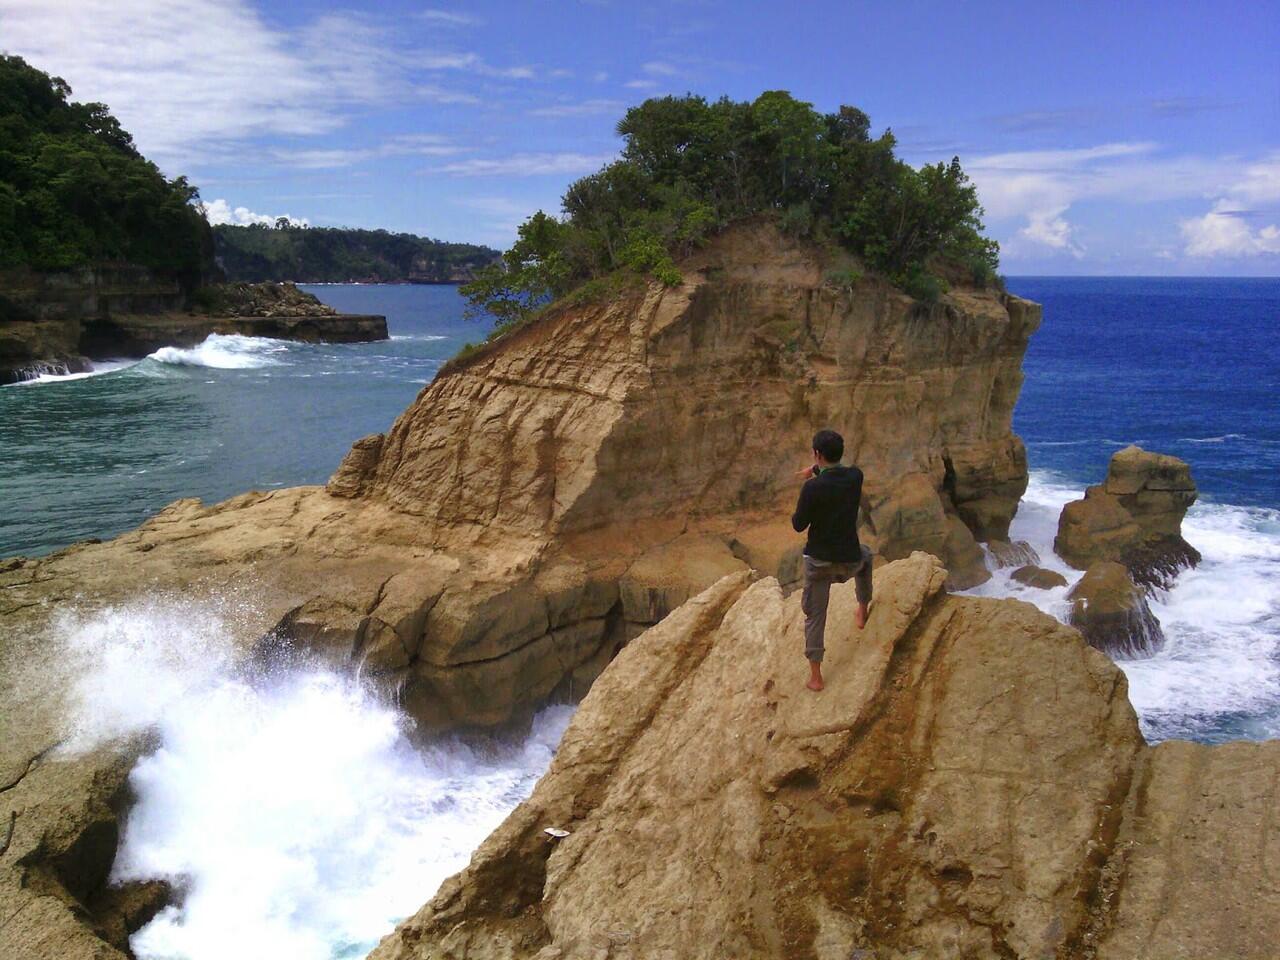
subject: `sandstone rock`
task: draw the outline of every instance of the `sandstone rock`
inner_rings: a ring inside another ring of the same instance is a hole
[[[1040,958],[1217,956],[1268,959],[1280,935],[1280,893],[1268,874],[1266,852],[1280,842],[1280,829],[1266,813],[1280,783],[1280,745],[1144,746],[1120,671],[1070,630],[1026,604],[945,595],[944,572],[933,558],[919,554],[876,571],[877,602],[862,634],[841,614],[830,619],[826,692],[805,691],[798,598],[784,599],[775,581],[727,577],[627,646],[581,704],[552,765],[533,792],[422,910],[381,943],[371,960],[713,957]],[[836,614],[853,610],[853,585],[831,591]],[[542,833],[548,825],[570,832],[559,841]]]
[[[239,597],[225,640],[236,657],[316,656],[357,671],[399,699],[423,730],[461,724],[502,725],[526,716],[553,693],[580,696],[643,621],[658,615],[728,570],[745,580],[743,555],[793,579],[801,539],[789,527],[796,489],[792,476],[816,428],[833,425],[848,438],[848,458],[867,473],[866,541],[887,558],[924,544],[941,554],[973,546],[946,517],[972,518],[981,537],[1007,527],[1025,482],[1025,453],[1010,428],[1023,354],[1040,309],[1006,294],[955,288],[934,304],[922,304],[872,277],[851,291],[824,285],[825,252],[756,222],[726,231],[682,265],[681,287],[648,284],[604,303],[567,305],[447,366],[379,441],[362,440],[326,489],[312,487],[248,493],[212,506],[180,500],[137,529],[106,543],[80,545],[0,570],[0,767],[22,763],[62,736],[64,691],[32,680],[31,667],[57,678],[54,614],[73,605],[85,611],[147,593],[172,594],[197,602]],[[99,332],[141,348],[195,334],[192,315],[171,316],[139,296],[115,310]],[[81,940],[60,954],[74,958],[110,949],[92,928],[98,921],[63,898],[44,897],[4,929],[49,929],[65,921]],[[305,324],[343,318],[211,317],[195,318],[221,332],[309,335]],[[108,778],[125,755],[107,748],[93,762],[96,775]],[[19,891],[26,874],[0,859],[0,884]]]
[[[326,485],[326,492],[334,496],[343,497],[357,497],[364,493],[368,481],[376,467],[378,456],[385,438],[383,434],[373,434],[356,441]]]
[[[1036,550],[1027,541],[1020,541],[990,540],[986,546],[994,564],[998,569],[1012,567],[1020,567],[1039,564],[1041,559]]]
[[[975,540],[969,529],[957,515],[947,517],[947,536],[941,555],[947,557],[948,569],[947,589],[955,591],[966,590],[986,582],[992,577],[986,566],[984,552]]]
[[[1045,590],[1068,586],[1068,580],[1060,573],[1034,565],[1026,565],[1019,568],[1010,574],[1011,579],[1026,585]]]
[[[1084,499],[1064,506],[1054,549],[1071,565],[1083,570],[1099,559],[1122,562],[1139,584],[1166,587],[1179,570],[1198,563],[1201,555],[1181,537],[1181,521],[1198,495],[1187,464],[1176,457],[1146,452],[1133,445],[1116,453],[1111,460],[1105,483],[1088,488]]]
[[[1082,578],[1066,596],[1073,603],[1067,621],[1077,628],[1091,645],[1115,657],[1140,657],[1152,655],[1163,646],[1164,638],[1159,622],[1151,610],[1143,590],[1136,585],[1123,565],[1112,561],[1099,561],[1091,566]]]

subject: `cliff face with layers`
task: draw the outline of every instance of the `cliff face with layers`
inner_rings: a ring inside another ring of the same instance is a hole
[[[0,928],[0,950],[35,956],[114,956],[94,931],[125,929],[146,911],[105,903],[103,884],[127,790],[121,786],[138,744],[107,747],[72,762],[59,754],[69,710],[55,614],[170,592],[192,603],[233,593],[245,599],[226,639],[243,657],[312,654],[379,684],[424,727],[502,724],[522,717],[554,693],[580,697],[626,642],[719,579],[755,568],[794,584],[801,543],[788,523],[811,435],[819,427],[839,428],[867,478],[864,534],[884,562],[922,548],[944,556],[960,583],[983,576],[978,539],[1004,537],[1026,479],[1022,445],[1009,429],[1026,341],[1039,323],[1039,307],[996,292],[956,290],[934,305],[919,304],[871,277],[843,290],[827,285],[825,255],[759,222],[732,229],[687,264],[679,288],[650,284],[598,305],[566,305],[446,368],[387,433],[357,442],[328,485],[245,494],[216,505],[179,500],[136,530],[105,543],[82,543],[45,558],[0,561],[0,769],[12,786],[1,791],[0,902],[34,921]]]
[[[1070,629],[1025,603],[949,596],[942,589],[947,574],[933,557],[919,553],[877,571],[873,608],[865,632],[853,629],[854,585],[833,587],[824,693],[804,690],[797,664],[804,624],[797,597],[785,598],[776,579],[724,578],[623,650],[580,706],[547,775],[425,908],[385,939],[370,960],[551,960],[755,957],[882,960],[930,957],[1002,960],[1120,960],[1201,957],[1269,960],[1280,937],[1280,889],[1268,864],[1280,850],[1280,831],[1271,815],[1280,781],[1280,744],[1143,744],[1120,670]]]

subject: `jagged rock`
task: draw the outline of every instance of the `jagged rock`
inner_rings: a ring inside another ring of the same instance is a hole
[[[988,552],[997,569],[1012,567],[1020,567],[1039,564],[1041,559],[1036,550],[1026,541],[1020,541],[990,540],[987,545]]]
[[[1076,569],[1085,569],[1100,559],[1123,563],[1139,584],[1166,587],[1179,570],[1198,563],[1201,555],[1181,537],[1181,522],[1198,495],[1187,464],[1176,457],[1148,452],[1131,445],[1112,456],[1105,483],[1087,488],[1084,499],[1066,504],[1061,515],[1054,550]]]
[[[379,433],[364,437],[356,441],[326,485],[326,492],[333,496],[350,498],[359,496],[365,492],[367,483],[376,467],[380,451],[385,438],[384,434]]]
[[[201,312],[230,317],[309,317],[335,316],[337,312],[334,308],[323,303],[313,294],[300,290],[295,284],[287,282],[267,282],[253,283],[240,281],[203,287],[197,298]]]
[[[801,538],[789,526],[797,490],[793,477],[817,427],[834,426],[848,438],[848,457],[867,473],[865,542],[889,559],[920,543],[946,554],[948,514],[981,517],[985,528],[1007,527],[1026,479],[1024,449],[1010,429],[1023,355],[1040,309],[1006,294],[955,287],[933,304],[920,303],[872,277],[849,291],[824,285],[825,252],[758,222],[726,230],[681,266],[682,285],[643,284],[605,302],[567,304],[446,366],[381,440],[364,440],[334,476],[334,493],[316,486],[248,493],[211,506],[179,500],[130,533],[0,570],[0,769],[59,736],[63,692],[31,684],[23,669],[52,655],[53,615],[72,604],[84,612],[146,593],[173,593],[194,604],[228,595],[242,599],[224,634],[234,657],[318,656],[371,678],[427,730],[461,724],[502,725],[527,716],[553,693],[580,696],[640,625],[745,561],[794,581]],[[65,902],[42,899],[5,928],[6,935],[46,909],[76,925],[86,939],[65,957],[91,956],[103,944]],[[181,332],[160,315],[146,315],[129,327],[138,344]],[[287,319],[204,317],[225,332],[266,332]],[[8,859],[0,860],[0,885],[22,882]],[[121,760],[108,749],[95,762],[103,775]]]
[[[1072,604],[1067,621],[1077,628],[1091,645],[1115,657],[1144,657],[1156,653],[1164,645],[1164,636],[1158,620],[1150,608],[1144,591],[1135,583],[1124,565],[1111,561],[1099,561],[1093,564],[1067,595]]]
[[[1009,577],[1017,582],[1040,589],[1050,589],[1068,586],[1068,580],[1060,573],[1035,565],[1025,565],[1012,572]]]
[[[370,960],[791,957],[990,958],[1271,957],[1280,936],[1280,892],[1270,876],[1266,852],[1280,843],[1280,826],[1267,812],[1280,798],[1280,744],[1145,746],[1119,669],[1063,625],[1026,604],[946,595],[938,561],[921,553],[876,571],[877,600],[864,633],[852,629],[853,584],[833,587],[824,693],[806,691],[798,597],[784,598],[777,583],[732,574],[624,648],[582,703],[548,772],[531,795],[478,849],[470,865],[375,949]],[[569,832],[555,841],[543,832],[549,825]]]
[[[947,589],[955,591],[966,590],[986,582],[992,577],[987,567],[984,553],[967,526],[957,515],[947,517],[947,538],[944,543],[942,555],[948,558],[948,570]]]

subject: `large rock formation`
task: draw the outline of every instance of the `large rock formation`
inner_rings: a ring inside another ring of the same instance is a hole
[[[727,576],[624,649],[579,708],[551,768],[533,793],[420,912],[383,941],[372,960],[764,957],[881,960],[934,957],[1046,960],[1218,957],[1271,960],[1280,937],[1280,889],[1268,865],[1280,849],[1280,828],[1270,812],[1280,800],[1280,743],[1145,746],[1118,669],[1071,630],[1024,603],[947,596],[937,560],[919,553],[876,572],[876,601],[865,633],[852,629],[853,585],[833,588],[826,691],[816,696],[803,689],[802,612],[773,579]]]
[[[626,641],[714,582],[753,566],[794,584],[802,539],[789,528],[796,481],[814,429],[834,425],[867,475],[864,536],[885,561],[921,548],[968,560],[967,577],[981,577],[974,541],[1004,536],[1026,482],[1024,449],[1010,428],[1027,340],[1039,322],[1039,307],[998,292],[957,289],[934,304],[921,304],[871,277],[852,290],[826,286],[827,254],[758,223],[728,231],[686,264],[680,287],[644,286],[604,303],[567,305],[448,366],[387,433],[357,442],[328,485],[246,494],[213,506],[183,499],[121,538],[0,564],[0,767],[36,771],[0,801],[0,833],[8,815],[23,836],[24,864],[0,858],[0,883],[16,894],[54,846],[41,840],[49,779],[62,775],[50,749],[64,737],[65,686],[58,679],[55,612],[125,601],[144,592],[178,592],[192,602],[234,593],[245,599],[225,641],[245,657],[314,654],[380,683],[423,727],[519,720],[554,692],[581,696]],[[118,910],[94,914],[95,884],[79,883],[39,905],[67,924],[129,925]],[[110,786],[129,760],[124,746],[81,757],[82,783]],[[47,956],[94,956],[88,949],[48,950]]]
[[[1117,658],[1150,657],[1164,645],[1164,635],[1158,620],[1151,610],[1144,590],[1134,583],[1125,567],[1120,563],[1103,560],[1093,564],[1066,595],[1071,604],[1068,620],[1091,645]]]
[[[193,346],[212,333],[330,342],[360,342],[387,338],[385,316],[339,314],[290,284],[238,284],[201,288],[195,302],[179,283],[137,266],[115,264],[48,272],[17,268],[0,271],[0,385],[47,373],[67,373],[92,369],[91,359],[146,355],[164,346]]]
[[[1130,445],[1112,456],[1105,482],[1088,488],[1084,498],[1064,506],[1054,547],[1060,556],[1077,569],[1085,569],[1099,560],[1123,563],[1138,583],[1148,586],[1166,586],[1179,570],[1198,563],[1201,555],[1181,537],[1181,522],[1198,495],[1187,464],[1176,457],[1148,452]]]
[[[139,584],[211,590],[252,577],[281,636],[336,661],[362,664],[426,724],[500,723],[522,715],[560,686],[581,690],[622,642],[728,571],[750,565],[794,583],[801,540],[788,525],[800,466],[815,428],[832,425],[846,434],[848,458],[865,469],[865,539],[887,561],[921,548],[944,557],[968,585],[986,576],[974,540],[1005,535],[1026,481],[1024,450],[1010,426],[1027,339],[1039,323],[1039,307],[1002,293],[960,289],[927,306],[870,277],[853,290],[826,286],[827,255],[758,222],[729,231],[684,265],[681,287],[641,286],[605,303],[566,306],[448,366],[385,435],[357,442],[325,491],[306,488],[238,498],[211,508],[181,501],[132,535],[24,565],[7,596],[20,603],[127,593]]]

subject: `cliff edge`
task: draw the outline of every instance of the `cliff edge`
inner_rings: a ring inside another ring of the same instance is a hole
[[[947,596],[938,560],[919,553],[876,572],[876,600],[865,632],[853,629],[854,585],[833,587],[826,691],[812,695],[801,683],[802,612],[774,580],[728,575],[623,650],[578,709],[547,775],[432,901],[383,941],[370,960],[767,957],[878,960],[923,957],[1129,960],[1182,957],[1271,958],[1280,939],[1280,889],[1267,864],[1280,845],[1274,817],[1280,771],[1280,743],[1144,745],[1120,670],[1076,633],[1026,603]]]

